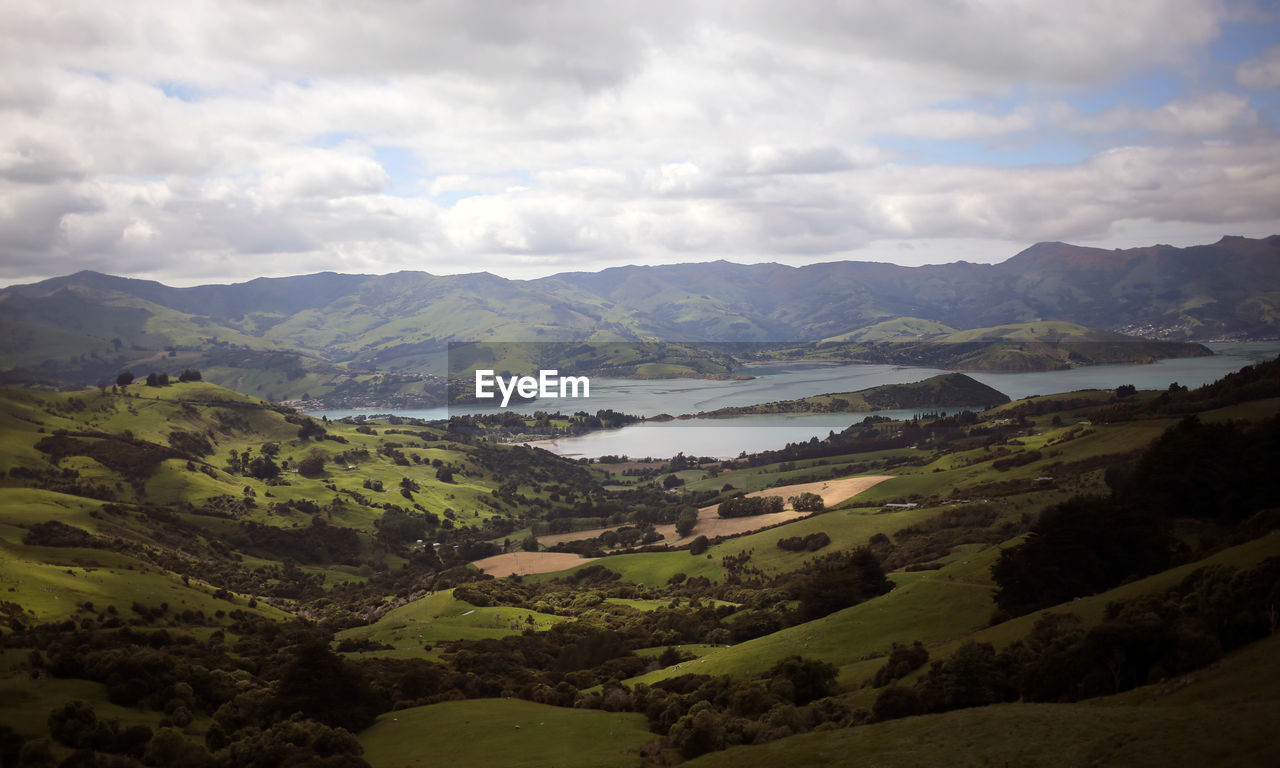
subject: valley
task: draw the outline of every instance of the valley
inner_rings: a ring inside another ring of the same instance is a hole
[[[681,454],[646,462],[575,460],[411,420],[327,422],[196,379],[61,393],[0,391],[0,608],[0,722],[6,754],[142,761],[145,765],[262,765],[314,759],[391,768],[442,760],[503,766],[517,752],[531,765],[640,765],[664,762],[770,764],[784,748],[798,765],[825,763],[833,750],[912,762],[918,739],[954,751],[978,717],[1027,734],[1026,740],[964,741],[966,754],[1050,760],[1062,742],[1041,734],[1050,719],[1099,759],[1128,760],[1146,739],[1185,746],[1188,762],[1209,750],[1248,761],[1272,748],[1246,715],[1216,736],[1177,726],[1199,716],[1217,723],[1237,697],[1264,704],[1274,687],[1274,666],[1257,660],[1271,641],[1279,555],[1272,474],[1280,399],[1280,360],[1249,366],[1206,387],[1080,391],[1046,394],[947,415],[862,419],[830,436],[727,459]],[[1106,736],[1130,727],[1142,729],[1135,742]]]

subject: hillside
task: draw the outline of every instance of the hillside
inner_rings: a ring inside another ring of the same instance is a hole
[[[1058,337],[1018,339],[1049,345],[1032,351],[986,353],[956,341],[945,354],[935,344],[910,353],[884,345],[931,335],[1017,323],[1077,323],[1149,339],[1176,340],[1263,337],[1280,335],[1280,236],[1263,239],[1227,238],[1211,245],[1180,249],[1164,246],[1108,252],[1056,243],[1037,245],[1000,264],[954,264],[908,268],[884,264],[842,262],[798,267],[715,263],[620,268],[519,282],[484,274],[441,276],[409,272],[383,276],[323,274],[256,280],[237,285],[182,288],[88,272],[0,290],[0,368],[7,384],[97,383],[133,366],[140,375],[159,368],[199,367],[214,382],[273,401],[322,398],[333,407],[376,404],[424,407],[443,403],[443,374],[450,341],[567,341],[831,343],[891,360],[913,355],[953,368],[1015,370],[1114,359],[1121,345],[1078,344],[1074,361]],[[682,364],[619,372],[642,376],[680,374]],[[1126,360],[1167,356],[1169,352],[1154,347],[1119,354]],[[696,361],[691,372],[703,376],[709,371]]]
[[[0,754],[40,765],[74,760],[125,766],[405,765],[428,760],[506,766],[525,747],[531,764],[642,766],[645,759],[773,764],[783,749],[801,766],[841,754],[882,753],[890,764],[961,750],[980,759],[1040,759],[1058,746],[1121,761],[1157,748],[1187,757],[1269,755],[1274,599],[1280,579],[1279,488],[1268,469],[1280,458],[1280,360],[1189,392],[1067,392],[939,418],[864,421],[828,438],[724,462],[678,455],[668,462],[592,464],[396,419],[325,423],[201,381],[54,394],[0,389]],[[697,513],[732,497],[860,478],[862,491],[797,520],[735,536],[712,536]],[[592,558],[560,572],[488,579],[473,564],[498,554],[548,552]],[[540,536],[589,531],[545,550]],[[667,526],[676,526],[687,545],[668,547]]]
[[[772,402],[749,406],[723,408],[697,414],[701,417],[723,417],[754,414],[779,413],[818,413],[871,412],[880,410],[986,408],[1009,402],[1009,398],[1002,393],[963,374],[956,373],[935,376],[920,382],[879,386],[854,392],[832,393],[792,400]]]

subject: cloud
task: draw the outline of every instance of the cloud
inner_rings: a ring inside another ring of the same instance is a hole
[[[343,2],[187,2],[167,5],[128,0],[64,12],[55,4],[0,0],[0,246],[6,249],[0,280],[30,279],[87,268],[170,279],[233,279],[325,269],[383,272],[404,268],[534,275],[539,270],[727,257],[754,260],[844,258],[885,242],[1011,242],[1105,236],[1119,221],[1231,223],[1275,220],[1277,135],[1250,97],[1202,74],[1204,50],[1231,20],[1219,6],[1189,0],[1137,0],[1127,3],[962,2],[910,13],[890,1],[784,4],[763,0],[590,3],[469,0],[363,7]],[[1180,89],[1161,106],[1118,105],[1090,115],[1066,105],[1070,98],[1151,72],[1186,73],[1199,90]],[[1026,145],[1029,156],[1058,140],[1084,145],[1081,162],[996,168],[977,153],[948,155],[955,142]],[[1275,49],[1235,70],[1240,86],[1270,88]],[[898,165],[893,140],[935,142],[929,164]]]
[[[1236,82],[1245,87],[1254,90],[1266,90],[1273,89],[1280,85],[1280,46],[1274,46],[1262,54],[1240,64],[1235,73]]]
[[[1140,110],[1124,106],[1114,108],[1097,115],[1073,118],[1070,122],[1074,129],[1091,133],[1102,133],[1138,129],[1153,131],[1166,134],[1208,136],[1227,134],[1235,129],[1255,125],[1258,118],[1247,97],[1223,92],[1214,92],[1171,101],[1156,109]]]

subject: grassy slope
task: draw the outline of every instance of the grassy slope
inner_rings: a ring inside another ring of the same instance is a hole
[[[841,683],[855,686],[874,674],[893,642],[924,641],[933,658],[945,658],[961,643],[969,639],[996,644],[997,649],[1028,634],[1040,614],[1030,614],[988,628],[987,623],[995,607],[989,569],[998,556],[999,548],[992,547],[966,555],[935,572],[892,575],[899,586],[886,595],[813,621],[722,649],[705,657],[693,671],[702,674],[750,675],[765,671],[779,659],[796,653],[828,661],[841,668]],[[1206,559],[1154,575],[1093,596],[1082,598],[1053,611],[1076,613],[1088,626],[1101,620],[1106,604],[1172,587],[1197,568],[1213,564],[1249,568],[1269,556],[1280,556],[1280,532],[1221,552]],[[649,683],[690,672],[686,670],[662,669],[632,680]]]
[[[1280,705],[1280,636],[1273,636],[1236,652],[1220,664],[1190,676],[1182,688],[1161,684],[1078,704],[1009,704],[910,718],[880,724],[798,736],[759,746],[734,748],[689,762],[690,767],[815,766],[865,764],[887,767],[937,765],[963,766],[1110,765],[1176,767],[1276,765],[1280,760],[1280,746],[1273,737],[1274,714]]]
[[[851,342],[873,342],[915,340],[955,332],[955,328],[935,321],[906,316],[902,316],[821,340],[820,344]]]
[[[162,712],[120,706],[109,702],[104,684],[83,680],[50,678],[46,675],[34,680],[25,675],[0,679],[0,722],[23,734],[47,734],[47,719],[51,710],[75,699],[92,702],[95,713],[100,720],[118,719],[122,727],[145,725],[155,729],[166,715]]]
[[[420,655],[424,643],[434,644],[444,641],[498,638],[523,632],[527,628],[544,631],[553,624],[567,619],[556,615],[507,607],[478,607],[453,597],[452,589],[432,594],[391,610],[371,625],[353,628],[338,633],[337,638],[364,638],[394,646],[398,656]]]
[[[139,496],[127,480],[88,456],[68,456],[57,466],[77,469],[82,479],[110,487],[121,502],[198,503],[215,496],[240,497],[247,486],[256,494],[258,504],[246,519],[283,528],[310,524],[310,516],[302,513],[268,514],[269,501],[311,500],[325,507],[334,494],[325,485],[360,493],[372,500],[408,504],[397,491],[401,477],[411,477],[422,486],[413,501],[442,517],[446,509],[456,510],[458,525],[472,525],[496,514],[480,503],[497,483],[474,466],[463,446],[435,441],[426,449],[407,447],[418,438],[363,435],[344,425],[328,424],[329,431],[347,438],[348,444],[297,441],[298,427],[256,399],[208,383],[188,383],[159,388],[131,385],[128,397],[88,391],[63,394],[0,390],[0,474],[15,466],[49,468],[48,457],[33,447],[37,441],[58,429],[123,433],[164,446],[174,429],[208,436],[215,451],[204,459],[213,469],[213,476],[188,469],[184,459],[163,460],[143,485],[145,495]],[[29,525],[54,520],[112,539],[149,543],[153,536],[142,513],[102,514],[100,501],[45,490],[0,485],[0,589],[43,621],[70,617],[79,603],[91,601],[100,608],[113,604],[126,614],[133,602],[214,613],[234,606],[211,596],[213,590],[193,580],[185,585],[178,576],[129,555],[103,549],[27,546],[21,542]],[[326,454],[366,447],[372,456],[350,472],[329,462],[323,477],[311,478],[285,473],[289,485],[271,486],[252,478],[227,474],[222,468],[229,450],[258,452],[269,441],[281,445],[280,458],[295,463],[317,449]],[[328,517],[335,523],[373,534],[381,510],[366,507],[347,500]],[[406,444],[406,453],[420,455],[425,463],[402,467],[375,453],[379,444],[389,438]],[[215,536],[235,522],[185,514],[183,518]],[[430,461],[437,458],[459,468],[451,485],[436,481]],[[357,579],[355,572],[306,567],[331,581]],[[388,490],[379,493],[362,488],[365,480],[380,480]],[[257,611],[284,615],[260,604]],[[251,567],[272,562],[250,558]],[[235,597],[235,607],[244,607],[245,598]]]
[[[521,700],[486,699],[450,702],[383,714],[374,725],[359,734],[366,760],[375,768],[407,768],[411,766],[502,766],[510,768],[589,768],[631,767],[639,765],[638,749],[656,736],[648,731],[643,714],[618,714],[601,711],[558,708]]]

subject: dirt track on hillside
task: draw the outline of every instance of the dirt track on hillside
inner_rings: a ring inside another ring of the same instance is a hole
[[[655,530],[664,536],[662,543],[677,547],[685,545],[701,534],[712,538],[746,533],[804,517],[810,513],[792,511],[788,505],[783,512],[744,518],[721,518],[716,514],[717,504],[699,509],[699,522],[690,537],[678,538],[674,524],[656,526]],[[785,499],[807,492],[820,494],[828,507],[861,493],[892,476],[860,476],[764,489],[746,495],[750,497],[779,496]],[[538,538],[540,544],[549,547],[558,543],[595,538],[608,530],[616,530],[619,526],[570,533],[546,535]]]

